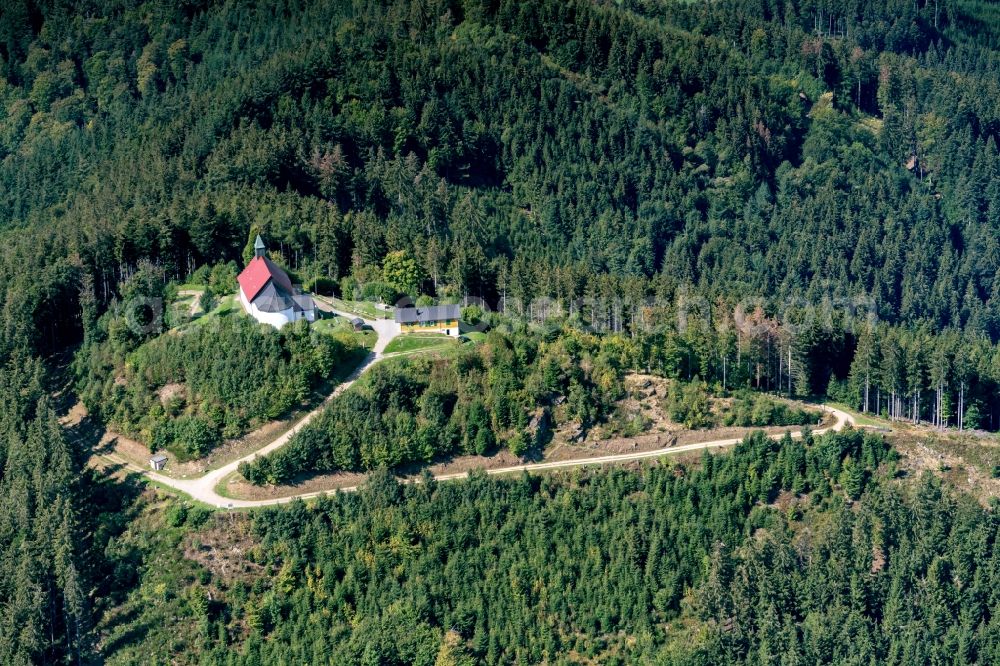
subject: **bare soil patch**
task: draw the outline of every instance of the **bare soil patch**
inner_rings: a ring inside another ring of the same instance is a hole
[[[625,377],[626,397],[618,403],[618,413],[606,423],[597,425],[586,432],[581,432],[579,424],[560,418],[565,408],[560,405],[554,409],[556,421],[563,423],[555,429],[552,441],[547,448],[546,459],[565,459],[560,457],[552,458],[556,450],[567,448],[578,453],[598,449],[601,455],[654,450],[666,446],[681,445],[721,439],[741,438],[753,431],[760,430],[772,435],[799,430],[802,426],[745,427],[721,427],[691,430],[671,420],[666,409],[671,380],[656,376],[636,373]],[[620,420],[630,420],[640,418],[645,425],[644,431],[631,435],[623,435],[616,431]],[[712,398],[712,411],[719,414],[732,403],[732,398]],[[832,415],[824,412],[822,421],[811,428],[818,429],[831,425],[836,421]],[[799,407],[815,410],[815,407],[796,401],[772,396],[772,399]]]
[[[157,392],[157,395],[162,405],[167,405],[174,397],[183,396],[185,392],[185,388],[184,384],[178,383],[168,383],[160,388]]]
[[[986,506],[992,498],[1000,498],[1000,479],[992,477],[992,468],[1000,463],[1000,439],[994,434],[978,431],[954,432],[933,430],[925,426],[894,424],[894,431],[887,437],[901,456],[899,467],[909,476],[918,477],[926,471],[946,480],[955,487],[970,493]]]
[[[291,429],[332,390],[332,386],[325,386],[315,392],[315,396],[310,404],[303,406],[282,420],[268,422],[239,438],[225,440],[204,457],[183,462],[178,461],[175,455],[166,451],[161,452],[168,456],[167,466],[159,473],[174,478],[191,478],[201,476],[210,471],[246,456],[261,448],[284,434]],[[131,463],[143,467],[147,467],[151,451],[147,445],[112,431],[106,431],[100,443]],[[161,400],[163,400],[162,392],[167,391],[169,387],[181,387],[169,389],[170,394],[185,390],[182,384],[168,384],[161,389]],[[86,409],[79,405],[83,415],[86,416]]]
[[[549,461],[556,461],[616,454],[650,451],[677,446],[720,440],[741,439],[756,431],[762,431],[769,435],[779,435],[800,430],[801,426],[747,427],[725,427],[697,430],[687,430],[675,425],[663,432],[599,440],[586,440],[581,443],[575,443],[565,438],[556,437],[546,450],[544,460]],[[821,429],[833,423],[835,419],[831,416],[812,428]]]
[[[217,579],[221,579],[229,585],[238,580],[246,580],[262,574],[265,568],[255,562],[256,557],[254,550],[256,544],[251,534],[251,521],[242,515],[231,513],[224,516],[216,516],[210,527],[188,534],[184,541],[183,547],[184,557],[200,564],[210,571]]]
[[[269,423],[240,439],[226,440],[208,455],[202,458],[183,462],[179,462],[174,454],[167,451],[161,452],[169,458],[166,467],[158,473],[174,478],[188,478],[197,477],[250,453],[283,434],[294,425],[297,419]],[[143,468],[147,467],[152,453],[147,445],[112,431],[106,431],[101,438],[99,446],[107,452],[112,453],[132,464]]]
[[[800,426],[745,427],[721,427],[691,430],[671,420],[665,408],[665,402],[669,393],[670,380],[652,375],[632,374],[625,378],[627,397],[619,402],[619,409],[627,418],[641,416],[648,425],[644,432],[630,436],[620,436],[609,432],[607,423],[581,434],[578,423],[565,423],[555,429],[552,440],[546,448],[544,460],[564,460],[584,457],[656,450],[662,448],[725,439],[740,439],[754,431],[761,430],[770,435],[780,435],[784,432],[802,430]],[[821,429],[833,424],[836,420],[831,414],[823,413],[823,420],[810,428]],[[713,398],[714,411],[731,402],[731,399]],[[815,408],[795,401],[781,400],[797,406]],[[560,407],[556,407],[558,420]]]
[[[110,431],[106,431],[101,438],[98,446],[99,450],[110,452],[131,463],[143,467],[148,467],[150,454],[149,448],[140,442]]]
[[[82,402],[77,401],[59,420],[60,424],[64,427],[69,428],[73,428],[81,424],[88,415],[88,413]]]

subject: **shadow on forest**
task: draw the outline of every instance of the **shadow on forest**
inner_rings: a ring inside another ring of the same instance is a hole
[[[121,602],[137,583],[142,557],[135,548],[123,546],[119,540],[142,510],[142,497],[146,486],[140,474],[128,471],[123,463],[108,462],[98,468],[88,464],[94,455],[105,455],[114,451],[114,439],[103,441],[107,431],[97,418],[85,414],[77,420],[71,419],[79,399],[73,388],[69,371],[72,352],[66,352],[53,366],[55,389],[52,393],[56,412],[63,416],[63,432],[80,472],[80,482],[77,486],[81,506],[87,508],[79,514],[81,532],[91,541],[90,550],[104,555],[95,559],[92,580],[95,586],[93,597],[103,612],[112,609]],[[116,622],[131,622],[134,618],[123,614]]]
[[[101,652],[105,654],[113,654],[120,648],[135,644],[141,641],[149,632],[150,626],[150,622],[140,622],[118,635],[112,638],[101,646]],[[126,623],[124,620],[120,621],[116,620],[114,626],[121,626]]]
[[[102,555],[95,559],[91,581],[93,585],[94,615],[100,638],[99,654],[109,655],[142,642],[157,628],[149,621],[144,603],[131,601],[143,580],[143,573],[150,564],[148,542],[131,534],[136,528],[147,529],[145,510],[155,500],[143,475],[130,469],[126,464],[105,458],[100,466],[81,466],[82,482],[79,487],[84,496],[81,503],[86,509],[80,517],[83,533],[89,535],[92,551]],[[88,416],[65,428],[68,437],[74,444],[77,455],[85,461],[96,455],[114,454],[116,440],[105,436],[107,431],[97,420]]]
[[[143,503],[141,498],[147,486],[140,473],[129,471],[125,463],[107,462],[98,468],[81,465],[83,482],[80,487],[85,494],[83,505],[89,509],[80,516],[86,534],[90,534],[95,550],[105,554],[98,561],[94,579],[96,587],[95,598],[102,599],[102,605],[109,609],[120,603],[137,583],[141,562],[141,553],[133,546],[124,546],[119,540],[141,511]],[[73,442],[76,454],[83,462],[95,455],[105,455],[114,452],[114,439],[103,439],[106,431],[96,419],[86,416],[77,423],[65,427],[66,436]]]

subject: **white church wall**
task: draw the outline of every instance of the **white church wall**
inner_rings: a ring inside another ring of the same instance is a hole
[[[271,325],[278,329],[282,328],[286,324],[296,319],[294,311],[290,308],[277,313],[264,312],[248,301],[242,289],[240,289],[240,300],[246,312],[252,316],[259,322]]]

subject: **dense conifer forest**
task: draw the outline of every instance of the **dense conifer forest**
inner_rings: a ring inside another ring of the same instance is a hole
[[[595,337],[579,376],[555,375],[584,419],[604,416],[620,372],[637,369],[681,381],[836,399],[860,410],[943,427],[1000,429],[1000,14],[981,0],[622,0],[259,0],[4,0],[0,13],[0,663],[274,663],[276,659],[370,663],[700,662],[981,663],[996,660],[995,513],[929,479],[895,481],[893,452],[880,439],[849,432],[802,445],[753,438],[732,454],[683,467],[401,487],[380,476],[363,492],[226,522],[86,468],[90,438],[59,420],[79,396],[98,422],[132,429],[194,455],[218,439],[276,415],[241,412],[256,371],[238,358],[206,359],[214,344],[230,349],[265,334],[235,325],[217,339],[155,337],[153,329],[117,325],[118,313],[161,296],[165,285],[241,268],[248,235],[264,233],[274,258],[301,280],[344,296],[398,293],[484,304],[529,351],[547,329]],[[512,382],[481,396],[518,405],[505,411],[457,399],[462,417],[484,422],[472,439],[432,440],[435,446],[480,448],[513,432],[547,374],[531,354],[508,364]],[[268,366],[287,390],[278,407],[298,401],[344,351],[308,334],[281,333],[262,343],[289,363]],[[238,580],[197,562],[197,538],[247,528],[251,571]],[[181,375],[202,387],[197,403],[160,415],[150,390]],[[127,362],[150,380],[130,397],[114,386]],[[415,418],[435,380],[395,411]],[[331,449],[319,440],[308,456]]]
[[[751,436],[730,454],[636,471],[616,469],[497,479],[480,474],[460,483],[399,484],[390,474],[376,474],[362,491],[242,516],[219,516],[208,524],[198,511],[174,507],[147,517],[151,524],[115,539],[115,557],[143,557],[154,563],[122,602],[135,623],[111,623],[112,661],[129,664],[167,651],[182,663],[243,664],[338,662],[364,664],[580,663],[751,664],[990,662],[997,655],[997,526],[995,514],[969,497],[953,494],[930,474],[903,484],[893,480],[897,457],[880,436],[853,431],[798,442]],[[170,562],[179,547],[196,561]]]

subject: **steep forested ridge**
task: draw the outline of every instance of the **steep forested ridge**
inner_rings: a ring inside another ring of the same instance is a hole
[[[717,2],[453,0],[396,1],[8,0],[0,8],[0,516],[0,662],[81,661],[103,649],[89,633],[92,600],[104,611],[118,600],[106,586],[114,573],[134,585],[142,544],[122,555],[107,545],[125,528],[118,495],[80,471],[84,452],[57,425],[53,396],[68,352],[81,348],[78,367],[91,367],[108,334],[104,313],[148,291],[134,292],[137,275],[181,280],[206,265],[239,260],[250,228],[266,234],[275,258],[303,278],[344,285],[378,283],[388,255],[417,261],[425,295],[456,298],[480,296],[513,318],[538,316],[531,300],[546,296],[563,326],[585,326],[629,339],[644,371],[806,395],[825,392],[862,408],[943,425],[1000,427],[1000,155],[1000,17],[992,4],[976,0],[722,0]],[[859,638],[863,658],[910,663],[953,654],[966,661],[990,660],[990,585],[967,565],[992,549],[993,514],[968,510],[954,528],[920,518],[936,540],[918,549],[872,528],[880,552],[917,553],[893,580],[883,610],[840,567],[828,576],[809,568],[804,587],[848,579],[853,587],[838,598],[852,612],[785,615],[783,600],[759,604],[752,629],[714,618],[725,630],[703,660],[768,660],[748,648],[816,641],[804,660]],[[483,661],[508,658],[459,625],[448,649],[459,663],[465,648]],[[754,595],[744,588],[719,586],[694,593],[717,609]],[[894,616],[905,640],[886,639],[850,613]],[[909,534],[891,499],[863,510]],[[743,566],[789,561],[765,544]],[[542,636],[520,654],[535,662],[551,640]],[[252,629],[264,633],[288,608],[277,606]],[[273,648],[254,636],[245,653],[249,661]],[[828,638],[817,626],[857,627],[849,637]],[[953,562],[945,534],[974,553]],[[926,605],[928,617],[904,619],[913,600]]]
[[[5,11],[3,225],[47,228],[52,281],[67,288],[81,272],[93,275],[97,301],[105,303],[141,258],[152,257],[179,276],[199,263],[236,256],[247,227],[255,222],[277,240],[290,265],[334,277],[371,269],[390,249],[414,252],[439,288],[483,295],[574,297],[631,278],[668,296],[680,285],[696,285],[712,296],[871,296],[886,319],[973,328],[995,335],[991,228],[995,199],[995,52],[960,39],[964,3],[901,3],[876,8],[806,3],[651,4],[620,10],[584,3],[467,3],[328,3],[200,6],[174,3],[26,9],[27,15],[46,17],[37,33],[12,10]],[[22,263],[36,253],[12,248],[8,261]],[[38,299],[54,307],[69,292]]]

